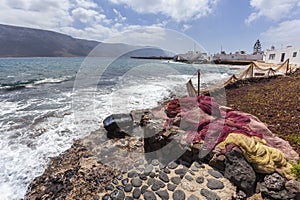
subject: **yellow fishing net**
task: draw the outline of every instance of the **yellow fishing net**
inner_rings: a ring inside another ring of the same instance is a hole
[[[286,178],[291,179],[292,177],[290,173],[292,168],[291,164],[287,162],[285,155],[279,150],[268,146],[266,146],[266,141],[257,137],[249,137],[245,135],[236,133],[232,133],[227,136],[226,140],[218,144],[217,147],[221,149],[225,149],[226,145],[230,144],[234,144],[238,146],[241,150],[244,156],[249,163],[251,163],[256,172],[263,173],[272,173],[276,171],[284,175]]]

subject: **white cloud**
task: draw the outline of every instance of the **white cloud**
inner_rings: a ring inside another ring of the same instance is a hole
[[[126,18],[121,14],[119,10],[113,9],[114,15],[109,18],[105,14],[102,8],[91,0],[12,0],[0,0],[0,23],[5,24],[27,27],[50,30],[59,32],[73,36],[73,37],[101,41],[105,40],[110,37],[119,33],[123,34],[125,32],[129,30],[142,29],[149,26],[131,25],[126,23]],[[154,38],[160,38],[161,34],[150,32],[146,32],[135,35],[143,40],[148,41]],[[152,26],[164,27],[166,22],[157,21],[157,23]],[[125,36],[124,42],[128,42]]]
[[[300,24],[300,19],[296,19],[294,20],[285,21],[274,27],[269,28],[266,32],[265,32],[261,34],[264,42],[266,44],[269,46],[274,45],[278,46],[285,45],[283,46],[291,45],[295,46],[296,45],[300,45],[300,36],[299,38],[300,32],[300,28],[299,30]]]
[[[272,20],[278,20],[286,17],[291,11],[291,10],[297,6],[297,2],[299,6],[299,1],[297,0],[250,0],[250,4],[255,10],[255,12],[252,12],[249,16],[245,21],[246,24],[249,24],[256,20],[260,17],[265,17]]]
[[[151,1],[145,0],[109,0],[113,3],[118,4],[124,4],[128,6],[137,12],[145,14],[146,13],[156,14],[160,13],[173,19],[178,22],[193,20],[205,16],[213,12],[213,7],[217,4],[218,0],[183,0],[185,1],[179,0],[155,0]]]
[[[76,0],[77,5],[84,8],[88,9],[89,8],[97,8],[98,6],[95,2],[88,0]]]
[[[68,11],[71,5],[68,1],[42,0],[12,0],[14,1],[8,0],[0,3],[0,22],[2,23],[29,27],[38,28],[43,28],[53,30],[59,26],[65,26],[71,24],[73,21],[72,17],[69,15]]]
[[[107,18],[104,14],[102,8],[90,0],[65,0],[63,1],[57,0],[1,0],[0,5],[0,23],[19,26],[42,29],[50,30],[68,34],[74,37],[97,40],[103,40],[105,39],[122,27],[115,28],[112,20]],[[83,25],[78,29],[74,24],[79,20]]]
[[[71,11],[73,17],[78,20],[82,22],[83,23],[87,23],[92,21],[95,20],[95,16],[96,17],[100,14],[94,10],[82,8],[78,7],[80,8],[75,8],[75,9]]]

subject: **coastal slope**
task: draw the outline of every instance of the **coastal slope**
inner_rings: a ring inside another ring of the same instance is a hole
[[[81,56],[85,56],[95,47],[99,44],[99,42],[79,39],[77,39],[67,35],[51,31],[28,28],[6,25],[0,24],[0,57],[62,57]]]

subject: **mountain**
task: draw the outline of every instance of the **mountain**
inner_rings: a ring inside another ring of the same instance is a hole
[[[105,43],[94,41],[73,38],[71,36],[51,31],[29,28],[0,24],[0,57],[71,57],[88,56],[113,57],[124,56],[128,57],[135,56],[166,56],[166,52],[160,49],[151,47],[134,46],[121,43]]]
[[[70,36],[64,34],[58,33],[51,31],[28,28],[6,25],[0,25],[0,57],[51,57],[58,56],[56,57],[73,56],[86,56],[93,48],[99,44],[99,42],[79,39],[76,39]]]

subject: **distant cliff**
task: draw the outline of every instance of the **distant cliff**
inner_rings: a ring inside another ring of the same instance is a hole
[[[0,25],[0,57],[43,57],[47,56],[49,57],[82,56],[86,56],[93,48],[99,44],[99,42],[79,39],[76,39],[70,36],[50,31],[35,29],[20,27],[5,25]]]
[[[147,57],[152,56],[158,57],[163,56],[169,56],[171,54],[158,48],[146,46],[134,46],[121,43],[105,43],[94,41],[73,38],[73,37],[63,34],[51,31],[36,29],[5,25],[0,24],[0,57],[66,57],[87,56],[88,54],[92,56],[113,57],[117,57],[121,56],[130,57],[134,56],[138,57],[143,56]]]

